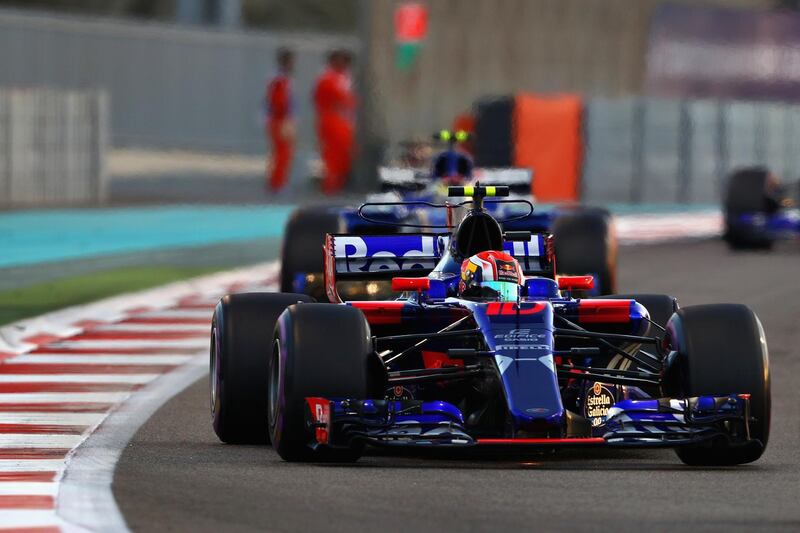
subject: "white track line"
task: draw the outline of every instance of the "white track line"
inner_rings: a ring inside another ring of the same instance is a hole
[[[39,434],[15,434],[0,434],[0,448],[16,448],[35,449],[39,448],[66,449],[70,449],[78,445],[83,439],[82,435]]]
[[[165,349],[186,348],[184,349],[205,348],[208,344],[208,339],[204,337],[200,338],[183,340],[107,340],[95,340],[61,341],[47,344],[45,348],[56,349],[66,349],[78,351],[82,349],[146,349],[150,348]]]
[[[64,352],[48,352],[45,347],[40,351],[33,353],[22,354],[6,359],[7,363],[19,361],[19,357],[32,356],[38,356],[74,358],[83,356],[90,357],[124,357],[128,356],[145,357],[153,357],[174,356],[179,354],[172,354],[167,353],[163,354],[150,352],[140,353],[135,352],[130,354],[125,353],[84,351],[79,350]],[[178,356],[184,356],[182,353]]]
[[[0,482],[0,495],[46,495],[55,496],[58,489],[58,484],[54,482]]]
[[[9,360],[9,363],[32,364],[97,364],[120,365],[136,364],[147,365],[177,365],[188,361],[192,356],[184,355],[86,355],[52,354],[36,354],[17,356]]]
[[[0,524],[5,528],[29,528],[55,526],[59,526],[61,522],[54,510],[0,510]]]
[[[0,383],[92,383],[103,384],[112,383],[143,384],[147,383],[159,377],[162,374],[49,374],[0,374]]]
[[[80,413],[58,412],[36,412],[32,410],[31,412],[10,412],[8,413],[0,412],[0,424],[39,424],[54,425],[77,426],[94,426],[106,417],[106,413]]]
[[[91,393],[78,392],[74,393],[4,393],[0,394],[0,412],[3,408],[3,404],[21,404],[54,403],[58,404],[71,403],[117,403],[122,402],[130,396],[131,392],[113,392]]]
[[[210,320],[213,314],[213,310],[207,309],[165,309],[167,310],[152,311],[146,312],[136,315],[139,318],[144,318],[167,319],[172,318],[177,319],[192,318],[207,318]]]
[[[25,449],[24,459],[0,459],[0,473],[29,472],[54,472],[54,481],[30,481],[36,477],[19,476],[21,481],[0,481],[0,495],[9,506],[18,499],[20,509],[0,509],[0,528],[56,527],[66,531],[127,530],[111,493],[114,466],[132,435],[161,404],[207,372],[208,334],[213,308],[219,297],[229,291],[274,289],[274,282],[242,283],[251,280],[266,280],[278,271],[275,263],[215,275],[67,309],[0,328],[0,351],[17,355],[0,362],[0,383],[9,388],[41,387],[41,383],[68,384],[81,391],[81,384],[148,385],[134,392],[20,392],[0,393],[0,422],[8,433],[0,433],[0,449]],[[105,412],[81,412],[92,404],[110,408]],[[48,449],[65,450],[65,459],[53,458]],[[57,510],[24,508],[33,505],[48,506],[52,498]],[[85,373],[72,373],[80,364],[90,365]],[[60,434],[64,431],[81,431],[80,435]],[[85,440],[99,427],[91,442]],[[118,368],[114,365],[133,365],[133,368]],[[53,343],[38,339],[57,338]]]
[[[189,334],[207,335],[210,330],[210,321],[209,324],[150,324],[128,323],[123,323],[103,325],[90,328],[95,332],[131,332],[138,333],[161,332],[185,332]]]
[[[54,472],[59,473],[65,466],[65,461],[61,459],[36,459],[16,460],[0,459],[0,472]]]
[[[615,217],[615,225],[620,243],[629,245],[634,244],[658,243],[690,238],[708,238],[721,236],[723,228],[723,216],[718,210],[694,213],[674,213],[656,214],[624,215]]]

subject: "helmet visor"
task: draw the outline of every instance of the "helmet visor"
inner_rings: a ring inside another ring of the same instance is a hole
[[[519,285],[513,282],[503,281],[486,281],[480,284],[484,294],[490,291],[493,291],[489,293],[494,297],[497,297],[500,301],[507,302],[516,302],[519,298]]]

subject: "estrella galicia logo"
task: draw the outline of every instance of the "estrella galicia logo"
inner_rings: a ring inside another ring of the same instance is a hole
[[[608,387],[596,381],[587,391],[584,406],[584,414],[594,428],[604,423],[610,408],[615,402],[614,395]]]

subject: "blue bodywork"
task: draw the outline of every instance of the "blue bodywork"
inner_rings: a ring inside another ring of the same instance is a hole
[[[800,210],[794,209],[782,209],[772,214],[762,213],[746,213],[738,215],[734,219],[729,221],[731,227],[738,229],[765,235],[768,238],[773,240],[783,238],[800,236]]]
[[[588,369],[604,369],[616,350],[663,360],[662,348],[655,338],[648,338],[649,316],[645,307],[633,300],[574,299],[552,278],[552,259],[547,253],[544,234],[533,234],[528,242],[504,242],[502,247],[520,261],[527,278],[515,303],[460,298],[457,292],[460,262],[451,257],[450,234],[411,234],[390,236],[330,235],[326,251],[329,297],[336,300],[335,279],[357,279],[367,281],[380,277],[427,276],[426,287],[403,293],[397,300],[343,303],[361,309],[368,321],[388,377],[384,398],[315,398],[308,401],[323,402],[328,410],[322,417],[309,412],[309,425],[326,430],[314,446],[348,446],[355,438],[379,445],[436,446],[464,446],[496,444],[555,446],[572,445],[674,446],[721,438],[734,441],[747,434],[749,397],[742,391],[730,391],[730,395],[689,398],[653,398],[644,388],[624,383],[625,371],[607,371],[608,381],[584,375]],[[610,335],[611,342],[590,346],[575,340],[586,330]],[[383,344],[411,334],[410,343],[422,339],[416,352]],[[659,373],[655,371],[636,371],[636,375],[658,385]],[[642,352],[637,344],[651,339],[656,355]],[[566,334],[563,323],[575,325]]]

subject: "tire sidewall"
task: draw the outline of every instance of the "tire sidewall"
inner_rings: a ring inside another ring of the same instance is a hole
[[[751,437],[762,442],[762,449],[748,451],[729,448],[723,443],[698,448],[688,447],[677,450],[681,459],[690,464],[740,464],[754,461],[762,454],[768,442],[771,420],[771,397],[768,354],[763,328],[755,313],[743,306],[721,304],[719,322],[715,328],[709,326],[707,315],[696,322],[696,308],[704,308],[705,314],[713,312],[715,306],[695,306],[678,310],[668,324],[668,336],[673,351],[670,355],[673,379],[680,384],[682,396],[689,397],[705,395],[750,394],[750,413],[755,419],[750,426]],[[719,344],[716,350],[709,350],[708,329],[724,330],[727,326],[730,335],[714,341]],[[736,346],[745,346],[743,351],[737,353]],[[733,313],[725,309],[739,308]],[[734,354],[738,355],[737,359],[731,360]],[[746,320],[743,313],[749,314]]]

